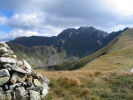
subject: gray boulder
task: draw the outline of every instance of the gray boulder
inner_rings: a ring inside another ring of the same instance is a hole
[[[3,69],[1,70],[0,71],[0,86],[4,85],[5,84],[9,81],[10,77],[9,71],[7,69]]]

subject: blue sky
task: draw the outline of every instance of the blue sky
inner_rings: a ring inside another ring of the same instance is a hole
[[[93,26],[97,28],[108,32],[115,31],[122,29],[125,27],[132,27],[133,25],[133,8],[132,3],[133,5],[133,0],[0,0],[0,41],[8,41],[13,39],[19,36],[29,36],[34,35],[47,36],[51,36],[59,34],[61,31],[65,29],[70,27],[77,28],[81,26]]]

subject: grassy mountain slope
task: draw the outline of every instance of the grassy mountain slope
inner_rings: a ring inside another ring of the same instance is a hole
[[[105,55],[103,55],[96,59],[91,62],[90,62],[83,67],[82,69],[91,69],[98,70],[96,69],[101,70],[106,70],[121,71],[129,71],[133,66],[133,29],[129,29],[127,30],[121,34],[118,38],[118,41],[111,47],[112,48],[108,50]]]
[[[40,70],[38,71],[43,74],[49,76],[47,77],[51,80],[50,87],[50,91],[49,93],[44,100],[132,100],[133,98],[133,78],[133,74],[126,72],[119,72],[119,73],[107,71],[102,71],[86,70],[68,71],[61,71],[47,72]]]

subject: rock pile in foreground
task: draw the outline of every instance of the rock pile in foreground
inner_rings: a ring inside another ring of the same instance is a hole
[[[31,67],[25,60],[21,61],[19,61],[18,62],[16,54],[15,56],[12,50],[11,51],[8,45],[4,43],[0,43],[0,100],[41,100],[41,98],[44,98],[48,92],[48,85],[50,81],[48,80],[46,76],[41,76],[43,75],[39,74],[34,70]]]

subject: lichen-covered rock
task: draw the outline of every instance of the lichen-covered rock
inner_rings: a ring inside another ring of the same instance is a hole
[[[10,77],[9,71],[7,69],[3,69],[1,70],[0,71],[0,86],[4,85],[5,84],[9,81]]]

